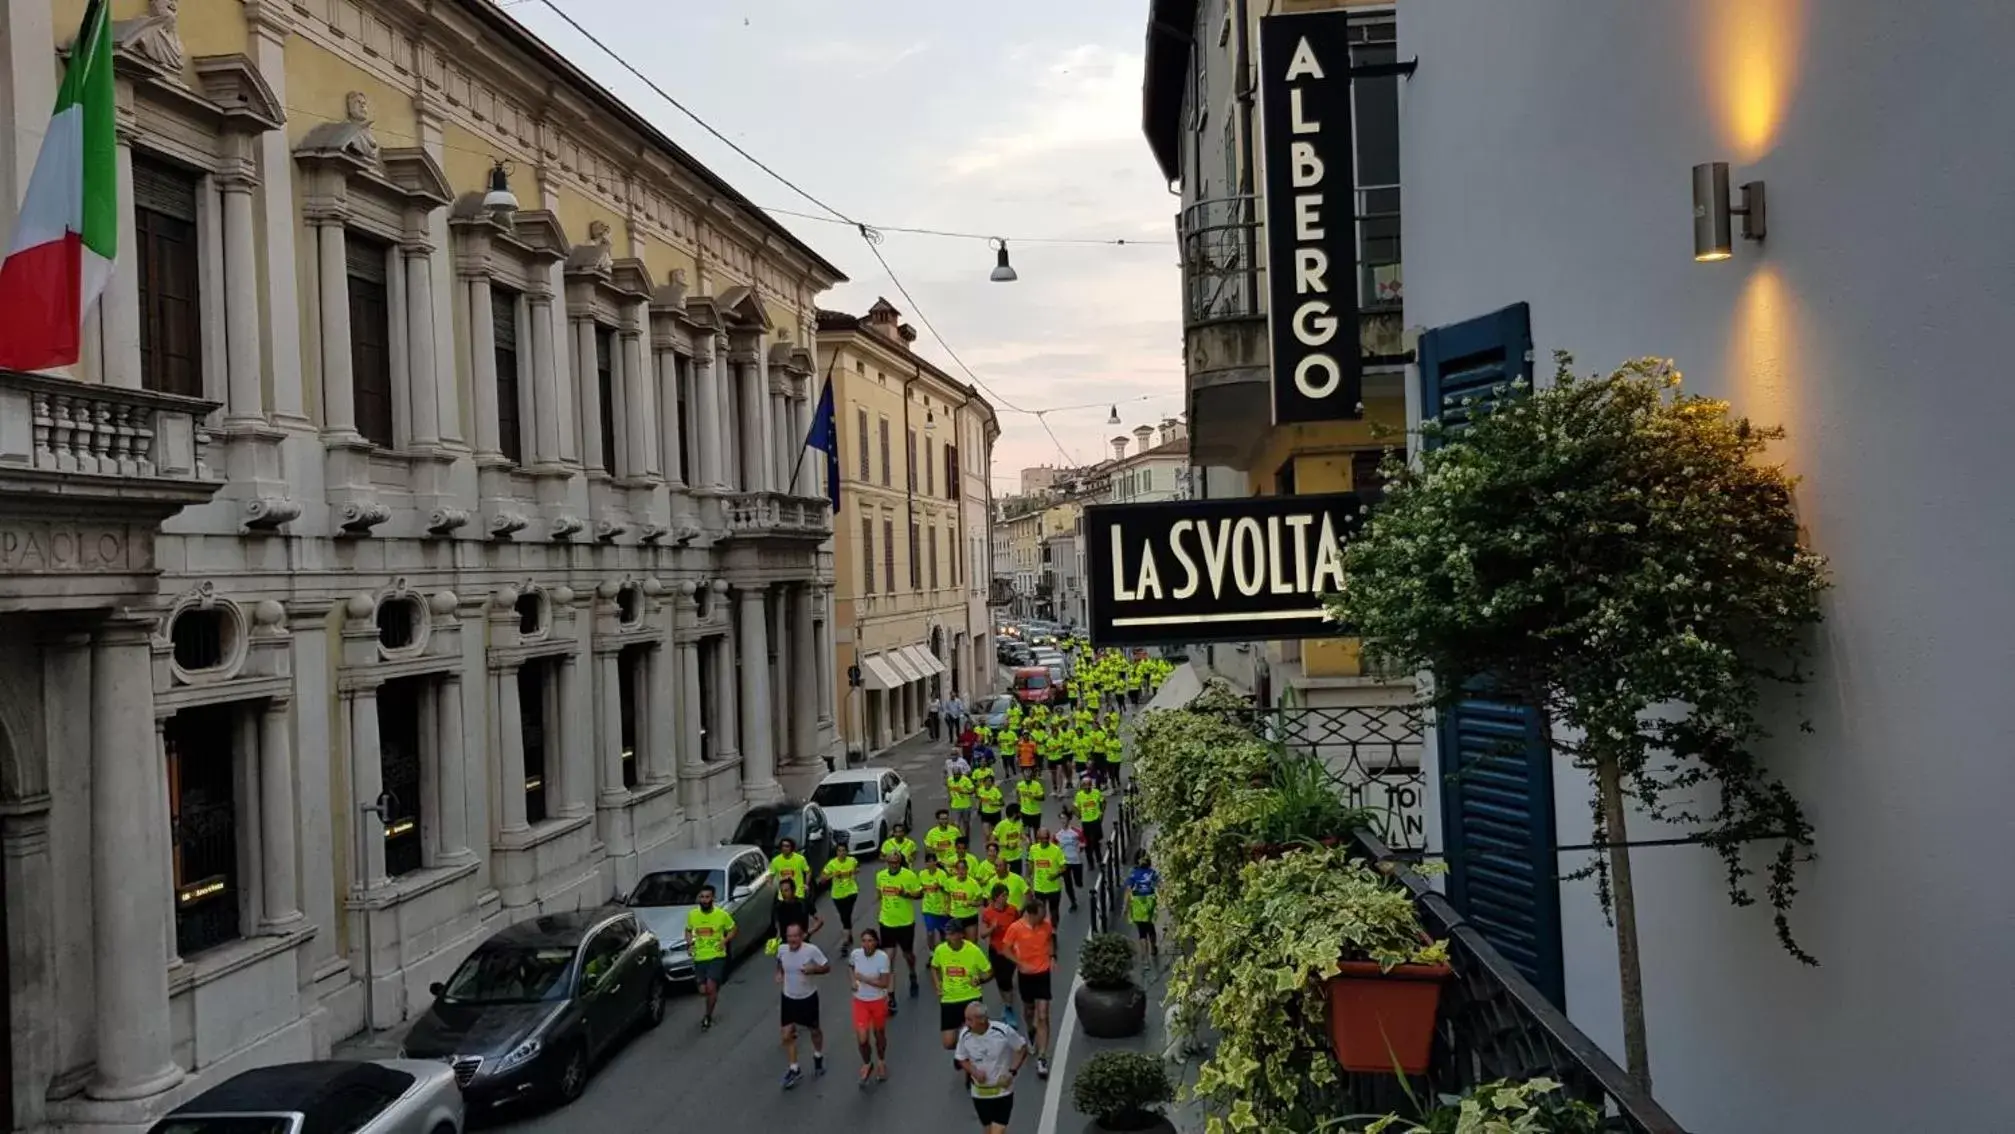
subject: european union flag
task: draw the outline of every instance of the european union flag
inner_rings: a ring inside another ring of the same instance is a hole
[[[836,515],[841,509],[838,438],[832,374],[829,366],[819,402],[813,416],[809,432],[805,443],[808,448],[820,450],[825,454],[825,461],[828,496],[832,510]]]

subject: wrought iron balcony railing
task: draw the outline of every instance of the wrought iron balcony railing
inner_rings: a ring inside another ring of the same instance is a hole
[[[1260,197],[1246,195],[1198,201],[1183,210],[1178,223],[1181,246],[1186,326],[1265,317],[1266,311],[1267,262],[1265,225]],[[1364,186],[1354,191],[1358,273],[1358,304],[1364,310],[1395,308],[1403,298],[1400,237],[1400,191],[1397,185]]]
[[[1449,939],[1453,976],[1444,989],[1426,1095],[1410,1087],[1416,1098],[1458,1093],[1488,1082],[1546,1077],[1561,1082],[1564,1092],[1599,1109],[1608,1129],[1620,1134],[1686,1134],[1680,1124],[1549,1001],[1436,890],[1405,866],[1405,859],[1368,832],[1359,831],[1357,845],[1367,858],[1386,865],[1412,894],[1428,933]],[[1406,1093],[1392,1076],[1351,1076],[1352,1105],[1363,1113],[1381,1113],[1403,1103]]]
[[[1410,705],[1321,707],[1287,706],[1243,710],[1244,724],[1260,737],[1284,745],[1289,751],[1321,760],[1343,791],[1348,804],[1369,811],[1384,841],[1403,850],[1420,851],[1426,848],[1425,790],[1422,753],[1424,736],[1420,713]]]

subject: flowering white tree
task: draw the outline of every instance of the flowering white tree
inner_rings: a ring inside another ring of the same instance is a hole
[[[1800,542],[1788,474],[1758,459],[1782,431],[1732,417],[1726,402],[1680,393],[1681,377],[1668,361],[1638,360],[1606,376],[1578,378],[1561,354],[1555,384],[1539,391],[1503,388],[1466,406],[1470,420],[1458,435],[1434,420],[1421,427],[1431,446],[1413,466],[1389,459],[1384,500],[1346,551],[1345,587],[1329,609],[1380,655],[1434,675],[1433,707],[1451,708],[1474,681],[1487,681],[1499,696],[1540,707],[1554,723],[1553,750],[1589,772],[1594,783],[1595,874],[1617,930],[1629,1070],[1647,1087],[1649,1080],[1625,801],[1634,799],[1655,819],[1682,823],[1723,858],[1736,904],[1753,902],[1744,846],[1760,839],[1777,842],[1763,883],[1780,941],[1794,956],[1811,963],[1788,929],[1796,866],[1810,851],[1812,831],[1795,798],[1758,761],[1753,747],[1767,735],[1758,708],[1764,686],[1800,682],[1810,629],[1820,620],[1827,565]]]

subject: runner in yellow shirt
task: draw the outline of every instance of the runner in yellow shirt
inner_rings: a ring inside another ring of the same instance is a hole
[[[1037,829],[1029,854],[1032,867],[1032,886],[1035,893],[1048,907],[1052,923],[1060,919],[1064,884],[1065,856],[1063,848],[1056,843],[1047,827]]]
[[[1004,817],[995,827],[993,841],[998,845],[1001,859],[1012,873],[1020,873],[1025,855],[1025,828],[1021,821],[1012,814]]]
[[[887,950],[901,950],[907,963],[911,998],[918,996],[916,968],[915,928],[916,912],[913,901],[923,894],[922,882],[916,873],[908,868],[901,851],[892,851],[884,855],[884,864],[875,877],[875,888],[879,899],[878,914],[880,943]]]
[[[941,808],[936,811],[936,823],[925,832],[923,843],[932,860],[940,862],[950,853],[957,840],[961,835],[959,828],[952,824],[950,810]]]
[[[688,912],[684,933],[686,946],[693,962],[696,982],[705,999],[705,1010],[701,1024],[703,1030],[712,1029],[719,987],[725,975],[728,956],[737,931],[733,915],[715,905],[716,892],[713,886],[706,885],[698,892],[698,906]]]
[[[808,895],[814,892],[810,888],[813,879],[809,862],[803,854],[798,852],[795,841],[789,838],[779,840],[779,852],[770,860],[770,869],[780,888],[782,880],[789,879],[794,882],[799,895]]]
[[[842,843],[833,858],[829,860],[821,872],[821,879],[829,884],[831,898],[844,932],[843,953],[851,951],[853,944],[853,914],[859,891],[857,876],[860,863]]]
[[[963,1026],[966,1005],[982,999],[985,983],[992,978],[992,968],[985,951],[967,939],[964,926],[955,924],[950,927],[947,940],[936,947],[932,954],[930,970],[941,1001],[940,1022],[943,1045],[947,1051],[955,1047],[959,1029]]]

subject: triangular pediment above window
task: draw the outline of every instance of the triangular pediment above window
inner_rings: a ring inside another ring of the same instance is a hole
[[[197,91],[215,107],[226,122],[248,133],[278,128],[285,123],[285,110],[265,79],[245,54],[199,56],[193,62]]]
[[[566,258],[570,247],[557,215],[550,209],[520,210],[512,214],[512,222],[507,237],[538,258],[555,261]]]
[[[765,310],[752,288],[736,285],[726,289],[717,297],[717,308],[724,323],[739,330],[765,331],[771,327]]]
[[[685,314],[688,321],[695,327],[704,331],[717,331],[723,328],[716,297],[704,295],[686,297],[685,306]]]
[[[412,201],[431,207],[446,205],[455,197],[441,166],[421,147],[401,147],[381,151],[385,177]]]
[[[620,292],[638,299],[649,297],[652,290],[648,267],[641,258],[625,257],[612,261],[610,285]]]

